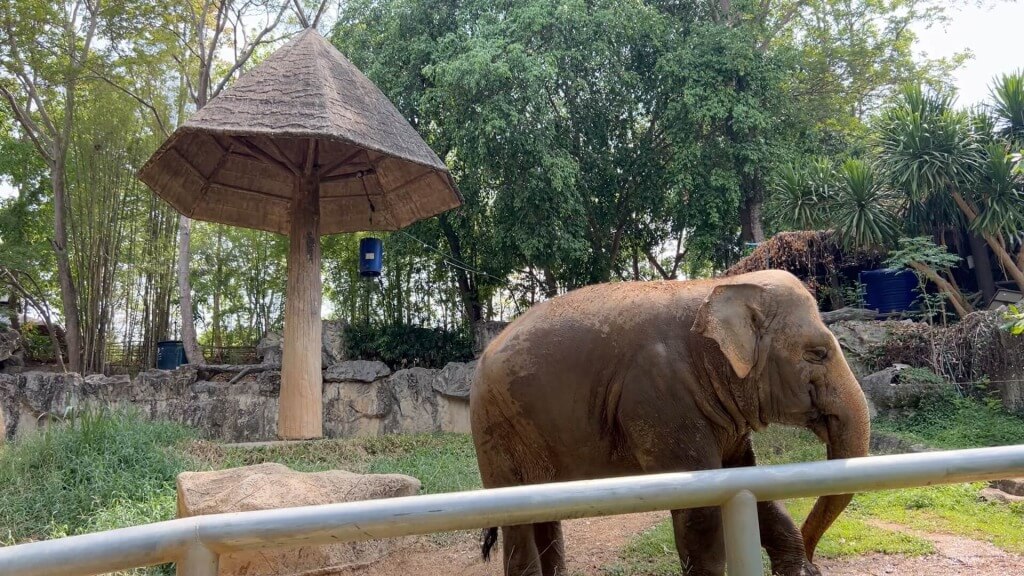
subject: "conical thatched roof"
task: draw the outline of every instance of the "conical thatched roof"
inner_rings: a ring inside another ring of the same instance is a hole
[[[192,218],[288,234],[288,211],[297,178],[291,169],[303,166],[311,139],[318,140],[316,161],[321,175],[320,230],[325,234],[350,231],[396,229],[460,205],[461,199],[444,164],[378,88],[314,29],[302,32],[212,101],[171,135],[140,171],[140,178],[179,211]]]

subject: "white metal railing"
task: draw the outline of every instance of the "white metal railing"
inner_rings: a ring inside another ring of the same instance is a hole
[[[135,527],[0,548],[0,573],[4,576],[83,576],[176,561],[179,576],[216,576],[219,555],[235,551],[333,543],[507,525],[642,512],[722,505],[728,567],[731,576],[762,576],[756,502],[761,501],[995,479],[1024,475],[1024,445],[1007,447],[871,457],[857,459],[639,476],[548,484],[184,518]]]

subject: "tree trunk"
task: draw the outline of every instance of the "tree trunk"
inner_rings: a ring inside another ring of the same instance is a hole
[[[53,246],[56,257],[65,324],[68,364],[70,371],[80,373],[82,369],[82,353],[80,321],[77,290],[73,280],[67,247],[65,172],[65,153],[60,151],[51,166],[52,187],[54,194],[54,235]]]
[[[1004,271],[1017,285],[1020,290],[1024,291],[1024,271],[1017,264],[1009,254],[1001,241],[997,238],[989,234],[983,234],[983,237],[990,247],[1003,267]],[[957,190],[953,190],[951,194],[958,207],[965,216],[969,224],[973,223],[977,217],[977,212]]]
[[[982,237],[971,231],[967,231],[974,268],[974,273],[979,289],[983,296],[983,301],[986,303],[994,297],[996,291],[991,262],[986,243]]]
[[[178,248],[178,279],[181,320],[181,333],[184,349],[188,362],[195,365],[201,365],[206,363],[199,345],[195,327],[194,314],[191,295],[190,272],[190,236],[192,221],[187,216],[181,215],[179,219]]]
[[[740,209],[741,233],[741,240],[746,243],[751,242],[762,243],[765,239],[763,224],[763,200],[753,197],[746,197],[743,202]]]
[[[321,360],[322,337],[321,302],[322,296],[319,197],[319,176],[314,168],[298,179],[291,209],[290,245],[288,256],[287,286],[278,428],[279,438],[293,440],[323,437],[322,414],[322,383]]]
[[[943,278],[934,270],[928,266],[918,262],[911,262],[909,265],[934,283],[944,292],[948,295],[950,301],[959,316],[962,318],[974,310],[967,301],[959,290],[959,289]]]
[[[460,267],[454,267],[458,290],[463,306],[464,316],[470,327],[483,318],[483,308],[480,299],[479,290],[475,283],[471,280],[467,271]],[[457,234],[451,225],[446,215],[441,215],[438,221],[454,258],[460,262],[466,262],[461,248],[461,242]]]

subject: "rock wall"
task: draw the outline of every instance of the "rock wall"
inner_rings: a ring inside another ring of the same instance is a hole
[[[226,442],[262,441],[275,439],[281,373],[269,370],[250,374],[231,384],[238,370],[212,374],[187,365],[173,371],[149,370],[135,377],[68,374],[30,371],[17,374],[0,374],[0,422],[4,422],[3,436],[11,438],[39,429],[52,420],[63,418],[73,410],[90,406],[114,406],[136,409],[149,418],[183,423],[198,429],[204,438]],[[452,363],[440,370],[413,368],[392,373],[382,362],[346,361],[332,365],[325,371],[323,388],[325,435],[329,437],[424,432],[469,432],[469,385],[475,363]]]

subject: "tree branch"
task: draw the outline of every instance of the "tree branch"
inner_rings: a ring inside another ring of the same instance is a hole
[[[248,46],[243,48],[242,54],[224,76],[210,95],[211,98],[216,97],[224,88],[237,70],[241,68],[248,60],[256,48],[264,43],[263,38],[273,30],[279,23],[285,12],[288,7],[288,3],[283,3],[273,22],[262,29]]]

